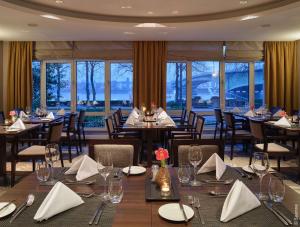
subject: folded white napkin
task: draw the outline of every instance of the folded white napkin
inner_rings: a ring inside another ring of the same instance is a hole
[[[163,112],[165,110],[163,108],[159,107],[157,110],[158,115],[159,114]]]
[[[234,107],[232,110],[233,113],[240,113],[241,111],[238,107]]]
[[[281,117],[279,120],[274,123],[274,125],[283,126],[291,127],[291,124],[286,117]]]
[[[40,108],[36,108],[35,113],[38,115],[40,112]]]
[[[244,116],[249,117],[254,117],[255,115],[254,111],[250,110],[244,114]]]
[[[168,118],[168,115],[163,109],[162,113],[161,111],[157,117],[159,119],[164,119]]]
[[[21,129],[22,130],[26,129],[26,128],[22,120],[19,118],[14,124],[9,127],[9,130],[17,129]]]
[[[59,109],[61,110],[57,111],[57,115],[65,115],[65,110],[63,109]]]
[[[66,175],[71,174],[76,174],[76,180],[79,181],[83,180],[96,174],[98,174],[97,162],[96,162],[88,156],[86,155],[85,155],[80,158],[80,159],[73,163],[69,170],[68,169],[65,173]]]
[[[224,173],[226,169],[226,166],[222,159],[221,159],[217,153],[214,153],[202,166],[198,171],[197,174],[203,173],[210,172],[215,170],[216,172],[216,179],[219,180],[222,176]]]
[[[22,120],[22,118],[27,118],[28,116],[24,111],[20,111],[19,116]]]
[[[55,119],[55,118],[52,112],[48,113],[49,114],[45,117],[48,119]]]
[[[136,115],[136,119],[139,115],[141,111],[137,108],[135,106],[131,113],[132,115],[133,113],[135,117]]]
[[[227,222],[234,218],[235,218],[247,212],[260,206],[261,204],[259,200],[257,198],[250,190],[242,181],[236,180],[231,189],[223,205],[220,221],[225,222]]]
[[[80,205],[84,203],[84,202],[79,195],[78,195],[73,191],[61,182],[57,182],[53,187],[44,200],[40,206],[34,217],[34,220],[39,221],[41,221],[46,220],[55,215],[72,208]]]
[[[281,116],[281,112],[284,110],[281,109],[279,110],[275,113],[274,112],[273,116],[278,116],[276,117]]]
[[[160,120],[159,123],[160,125],[169,126],[176,126],[175,122],[168,116],[165,118]]]
[[[265,109],[262,105],[261,107],[260,107],[254,111],[257,112],[255,113],[262,114]]]

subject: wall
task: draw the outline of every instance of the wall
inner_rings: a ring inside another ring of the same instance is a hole
[[[297,60],[298,74],[299,82],[298,80],[299,85],[299,89],[300,87],[300,40],[297,40]],[[300,108],[300,97],[299,99],[299,110]],[[299,98],[300,96],[300,89],[299,90]]]
[[[0,110],[3,110],[3,43],[4,42],[0,41],[0,98],[1,96],[0,101]]]
[[[7,87],[7,70],[9,53],[8,52],[9,43],[5,41],[0,43],[1,48],[0,46],[0,95],[0,110],[3,110],[5,114],[6,112],[6,105],[7,99],[6,101]]]

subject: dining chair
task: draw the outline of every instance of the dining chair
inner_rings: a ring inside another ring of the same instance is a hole
[[[224,120],[226,125],[225,130],[225,142],[228,138],[230,141],[231,146],[230,153],[231,151],[230,156],[231,161],[233,159],[233,155],[234,145],[239,142],[241,142],[243,143],[243,147],[247,152],[248,148],[248,145],[251,141],[251,135],[249,131],[243,129],[243,127],[239,126],[236,125],[236,122],[234,116],[232,112],[224,112]]]
[[[68,122],[66,127],[63,131],[61,137],[62,142],[66,142],[68,146],[69,160],[71,163],[72,161],[72,154],[71,149],[73,144],[74,145],[76,149],[77,153],[78,156],[79,154],[79,148],[78,150],[79,145],[79,141],[77,138],[78,132],[77,134],[76,125],[76,118],[77,114],[75,113],[71,113],[68,119]]]
[[[82,153],[82,143],[83,141],[85,145],[87,144],[85,134],[85,124],[84,126],[85,120],[85,115],[86,111],[84,110],[80,110],[79,115],[77,121],[77,126],[76,128],[78,137],[80,153]]]
[[[267,135],[267,131],[265,125],[263,121],[254,120],[250,120],[250,127],[252,138],[253,136],[252,143],[253,147],[252,152],[256,151],[265,152],[269,154],[269,156],[278,158],[277,159],[278,172],[279,170],[280,172],[280,162],[281,158],[289,156],[292,156],[296,154],[296,151],[291,147],[287,145],[280,142],[278,141],[282,141],[286,139],[286,137],[284,136],[271,136]],[[252,160],[252,155],[250,155],[249,165],[250,164],[251,166]]]
[[[179,123],[180,125],[184,125],[186,121],[186,118],[187,112],[186,108],[182,108],[181,115],[179,116],[172,116],[172,118],[175,123]]]
[[[3,111],[0,111],[0,123],[3,124],[5,123],[5,116]]]
[[[120,129],[116,130],[116,126],[114,124],[113,116],[109,115],[105,120],[106,127],[109,139],[113,139],[128,138],[137,138],[137,139],[141,137],[141,134],[138,132],[133,131],[131,132],[121,131]]]
[[[223,118],[222,111],[220,108],[216,108],[215,110],[214,108],[214,113],[216,120],[214,135],[214,139],[216,139],[216,136],[219,129],[219,137],[222,141],[222,139],[224,128],[224,122]]]

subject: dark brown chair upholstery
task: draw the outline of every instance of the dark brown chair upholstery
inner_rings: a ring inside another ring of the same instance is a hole
[[[247,151],[248,145],[251,141],[251,136],[250,132],[241,128],[237,127],[236,128],[236,124],[235,119],[233,113],[229,112],[224,112],[224,119],[226,124],[225,133],[226,139],[230,139],[231,149],[230,159],[232,160],[233,158],[233,153],[234,145],[238,142],[243,142],[243,146],[244,144]]]
[[[77,126],[76,130],[77,130],[78,141],[79,145],[80,153],[82,153],[82,143],[84,142],[86,146],[86,141],[84,125],[85,117],[85,110],[80,110],[77,122]]]
[[[222,110],[218,108],[219,109],[214,109],[215,119],[216,117],[216,122],[214,134],[214,139],[216,139],[216,135],[218,130],[219,130],[219,138],[222,139],[224,128],[224,123],[222,114]]]

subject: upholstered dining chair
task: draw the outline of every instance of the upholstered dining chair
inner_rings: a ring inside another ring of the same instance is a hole
[[[265,152],[269,154],[269,156],[278,158],[277,159],[278,172],[279,170],[280,172],[280,162],[281,158],[289,156],[292,156],[296,154],[296,152],[292,147],[277,141],[282,141],[286,139],[286,136],[269,136],[266,134],[266,130],[265,125],[263,121],[254,120],[250,120],[250,126],[251,134],[253,137],[253,152],[256,151]],[[250,164],[252,163],[252,155],[250,155],[249,165]]]
[[[217,132],[219,131],[219,138],[222,139],[224,128],[224,122],[222,114],[222,110],[220,108],[216,108],[215,110],[214,108],[214,113],[216,120],[214,135],[214,139],[216,139]]]
[[[184,125],[186,120],[187,111],[186,108],[182,108],[181,115],[179,116],[172,116],[172,118],[174,122],[179,124],[180,125]]]

